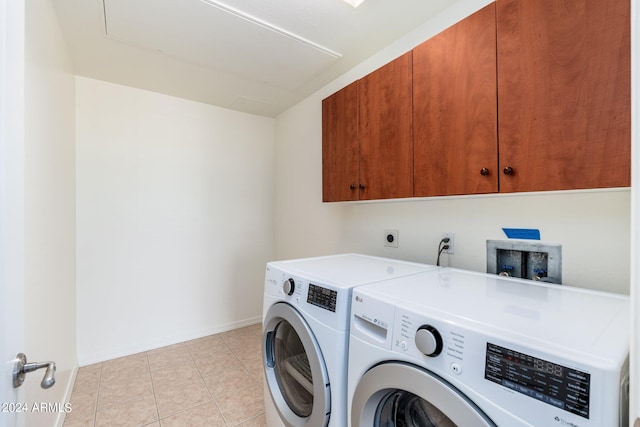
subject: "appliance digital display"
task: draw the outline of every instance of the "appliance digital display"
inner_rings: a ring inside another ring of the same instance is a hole
[[[321,287],[310,283],[308,292],[307,303],[323,308],[332,312],[336,312],[337,295],[336,291]]]
[[[590,374],[573,369],[493,344],[487,343],[485,370],[485,379],[501,385],[535,399],[588,419],[589,415]]]

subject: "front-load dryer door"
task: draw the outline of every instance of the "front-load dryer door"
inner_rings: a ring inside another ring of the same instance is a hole
[[[409,364],[397,362],[380,364],[367,371],[358,384],[353,396],[351,417],[352,427],[397,427],[401,426],[424,427],[497,427],[494,423],[472,402],[458,390],[440,377],[428,371]]]
[[[296,309],[287,303],[277,303],[270,307],[264,319],[263,354],[266,382],[276,408],[283,422],[288,427],[327,426],[330,414],[330,390],[327,369],[319,346],[309,325]]]

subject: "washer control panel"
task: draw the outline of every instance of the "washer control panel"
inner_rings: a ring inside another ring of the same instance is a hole
[[[607,390],[601,385],[594,390],[594,384],[602,384],[605,379],[604,373],[592,367],[585,366],[575,360],[571,360],[526,346],[527,341],[504,336],[498,331],[488,329],[480,331],[475,324],[467,319],[434,309],[428,312],[396,305],[392,336],[392,351],[403,355],[403,359],[434,372],[465,393],[474,393],[476,399],[485,399],[489,402],[501,401],[504,407],[512,408],[513,413],[523,419],[531,420],[531,425],[553,425],[554,420],[569,425],[584,427],[600,427],[603,414],[603,404],[615,405],[622,394],[622,389],[610,384],[616,384],[615,376],[607,381],[610,385]],[[438,351],[438,335],[441,340],[441,350]]]
[[[441,353],[443,345],[442,338],[437,329],[430,325],[423,325],[418,328],[415,337],[415,342],[418,349],[425,355],[431,357],[436,357]]]
[[[441,369],[448,374],[458,375],[462,373],[465,360],[465,341],[466,333],[464,329],[458,328],[451,324],[435,318],[428,318],[423,315],[419,315],[397,307],[394,325],[393,338],[393,349],[403,353]]]
[[[539,358],[491,343],[487,343],[485,371],[485,379],[522,394],[588,419],[589,417],[591,374],[575,369],[569,368],[557,363]]]

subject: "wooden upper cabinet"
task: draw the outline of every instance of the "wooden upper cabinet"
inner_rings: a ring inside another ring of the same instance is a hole
[[[359,172],[358,106],[358,83],[355,82],[323,100],[322,105],[322,152],[323,174],[323,201],[345,201],[358,200]]]
[[[411,197],[413,193],[413,152],[412,129],[412,52],[409,52],[359,80],[359,126],[360,148],[360,199],[378,199]]]
[[[491,4],[416,47],[413,52],[413,76],[414,80],[413,103],[414,137],[414,195],[419,196],[489,193],[498,192],[498,175],[496,67],[496,49],[495,4]]]
[[[399,198],[422,196],[629,187],[631,173],[630,2],[626,0],[498,0],[323,101],[323,201]]]
[[[498,105],[500,148],[500,169],[511,168],[512,175],[501,175],[500,192],[554,190],[630,186],[630,2],[626,0],[497,0]]]

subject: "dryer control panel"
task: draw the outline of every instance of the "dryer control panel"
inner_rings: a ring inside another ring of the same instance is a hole
[[[315,278],[306,277],[280,269],[273,265],[268,265],[266,270],[265,283],[265,295],[278,298],[303,311],[325,325],[336,330],[347,330],[349,311],[350,296],[351,290],[337,287],[320,281]]]
[[[338,294],[337,291],[311,283],[309,283],[309,288],[307,296],[307,303],[323,308],[332,312],[336,311],[337,298]]]

